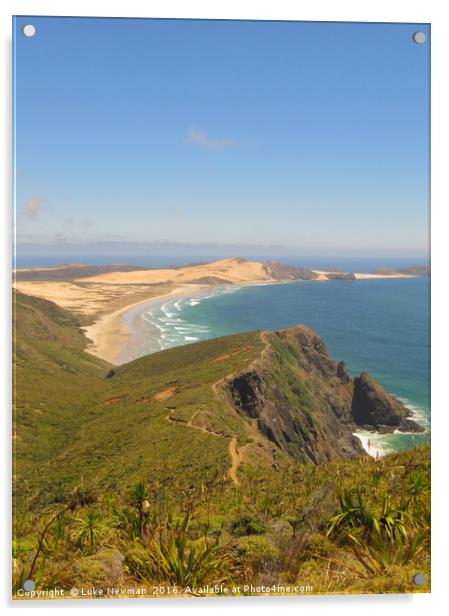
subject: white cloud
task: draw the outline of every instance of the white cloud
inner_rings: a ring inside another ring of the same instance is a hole
[[[189,132],[187,139],[187,143],[196,145],[204,149],[216,149],[216,150],[234,146],[237,145],[235,141],[227,138],[215,139],[208,136],[205,130],[197,127],[192,127]]]
[[[40,217],[45,201],[42,197],[37,196],[33,196],[25,203],[24,208],[24,213],[27,218],[31,220],[34,220]]]

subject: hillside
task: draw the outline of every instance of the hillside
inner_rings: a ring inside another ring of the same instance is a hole
[[[88,281],[117,284],[144,283],[156,283],[162,280],[178,283],[200,283],[205,278],[213,281],[217,284],[232,284],[289,280],[312,279],[318,277],[312,271],[304,268],[288,266],[275,262],[266,262],[254,261],[236,257],[223,259],[208,263],[203,263],[172,268],[139,270],[132,272],[110,272],[89,277]]]
[[[19,268],[14,271],[14,276],[15,280],[33,280],[38,281],[59,280],[66,281],[88,277],[111,272],[122,272],[133,271],[137,269],[147,269],[147,268],[125,264],[97,265],[74,264],[64,264],[50,267],[34,268]]]
[[[144,357],[109,371],[106,363],[82,352],[84,341],[74,318],[49,302],[19,295],[16,304],[17,334],[16,358],[17,408],[17,462],[24,465],[30,479],[38,456],[40,478],[33,478],[33,486],[52,476],[64,477],[70,486],[83,474],[86,480],[133,483],[136,472],[166,477],[182,469],[187,481],[204,475],[213,466],[232,471],[235,482],[246,467],[280,467],[294,461],[317,463],[353,457],[363,452],[359,440],[352,436],[357,424],[374,429],[393,430],[406,420],[406,430],[421,429],[407,418],[408,411],[371,379],[366,375],[350,380],[342,363],[337,365],[330,357],[324,344],[312,331],[303,326],[272,332],[238,334],[169,350]],[[195,448],[202,456],[191,456]],[[101,447],[96,443],[101,433]],[[98,449],[92,459],[93,446]]]
[[[323,525],[338,505],[338,491],[351,477],[365,480],[365,472],[380,473],[380,484],[388,485],[390,469],[408,458],[424,469],[426,454],[422,447],[417,454],[402,454],[387,462],[368,462],[358,440],[352,435],[357,423],[373,429],[401,429],[402,421],[408,430],[420,428],[407,417],[407,410],[364,373],[357,382],[350,380],[342,363],[336,365],[318,336],[303,326],[272,332],[245,333],[163,351],[115,368],[83,351],[86,342],[76,318],[48,301],[17,294],[15,304],[15,435],[14,480],[17,542],[19,546],[19,560],[24,573],[37,549],[35,528],[46,529],[45,521],[62,516],[70,528],[63,551],[54,548],[49,571],[56,570],[63,560],[69,584],[90,577],[89,559],[100,550],[101,541],[87,551],[73,539],[80,514],[71,516],[66,512],[90,506],[106,520],[118,509],[122,520],[109,528],[116,550],[129,560],[121,575],[139,579],[129,538],[134,514],[126,503],[138,484],[155,516],[161,516],[168,506],[177,517],[189,512],[199,525],[208,519],[209,531],[242,545],[239,536],[264,535],[262,550],[270,552],[273,566],[280,567],[277,543],[268,530],[279,524],[279,540],[298,525],[306,528],[304,508],[316,506],[319,525],[305,534],[323,533]],[[342,481],[330,490],[324,509],[312,487],[319,476],[324,486],[335,479],[332,464],[341,465]],[[291,491],[298,481],[297,473],[305,483],[293,497]],[[142,524],[150,526],[150,519],[136,506]],[[86,560],[84,574],[74,565],[78,558]],[[140,527],[136,537],[143,541],[146,531]],[[238,532],[238,523],[247,529]]]
[[[418,265],[402,268],[393,268],[383,267],[376,269],[375,273],[383,276],[396,275],[398,274],[408,276],[415,276],[419,277],[431,275],[431,270],[430,265]]]

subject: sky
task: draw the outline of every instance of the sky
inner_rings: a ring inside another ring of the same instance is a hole
[[[428,248],[428,199],[429,29],[428,25],[67,18],[17,17],[14,25],[16,238],[18,253],[41,254],[86,250],[92,253],[145,251],[151,254],[216,254],[425,255]],[[36,27],[36,36],[27,39],[20,30],[28,22]],[[425,44],[415,44],[411,36],[418,30],[427,33]]]

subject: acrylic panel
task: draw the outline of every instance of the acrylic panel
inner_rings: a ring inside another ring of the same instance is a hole
[[[237,21],[35,17],[17,16],[13,20],[15,243],[14,248],[13,597],[17,599],[286,595],[430,592],[429,214],[429,24]]]

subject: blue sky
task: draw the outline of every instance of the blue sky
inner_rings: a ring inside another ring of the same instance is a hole
[[[147,243],[149,252],[172,243],[173,254],[182,254],[186,245],[204,246],[219,245],[223,253],[245,245],[261,255],[261,248],[293,254],[423,255],[427,249],[428,223],[428,43],[415,45],[411,37],[417,29],[430,36],[428,26],[408,24],[341,24],[18,17],[15,24],[16,212],[18,248],[29,251],[88,244],[91,250],[105,242],[115,246]],[[37,35],[28,39],[20,33],[24,23],[34,23]]]

